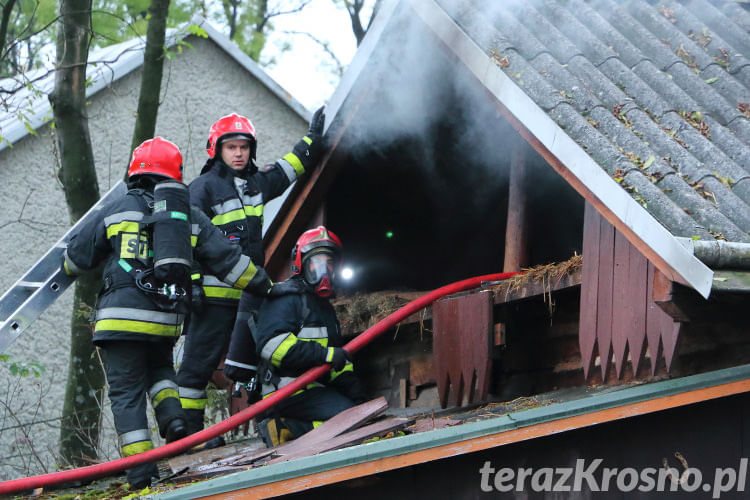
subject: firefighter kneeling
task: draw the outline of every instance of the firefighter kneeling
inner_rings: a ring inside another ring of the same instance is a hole
[[[331,364],[332,370],[320,379],[281,402],[264,416],[259,417],[258,432],[269,448],[299,436],[342,411],[366,400],[348,355],[341,347],[344,343],[337,318],[329,299],[334,292],[342,248],[340,240],[323,226],[302,233],[295,246],[292,256],[294,276],[290,279],[304,283],[305,293],[266,299],[259,311],[257,323],[251,329],[261,361],[259,373],[263,398],[286,385],[310,368],[327,363]]]

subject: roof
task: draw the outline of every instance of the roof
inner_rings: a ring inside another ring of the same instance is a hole
[[[46,69],[39,69],[16,77],[0,80],[0,91],[13,89],[21,85],[22,89],[8,97],[6,101],[7,107],[0,108],[0,151],[42,126],[52,119],[52,110],[47,97],[54,87],[54,72]],[[88,98],[143,65],[145,38],[136,38],[127,41],[94,50],[89,55],[87,73],[90,82],[86,92]],[[177,29],[168,29],[166,36],[166,45],[171,48],[179,41],[191,36],[190,25],[200,26],[211,40],[256,78],[304,120],[308,122],[312,114],[235,44],[200,16],[194,16],[191,22]],[[33,81],[33,88],[23,87]]]
[[[618,1],[537,1],[517,3],[510,8],[489,8],[495,3],[479,0],[474,2],[477,8],[448,8],[460,26],[533,100],[610,175],[674,235],[741,242],[750,242],[750,107],[750,33],[750,13],[733,1],[646,2],[642,0]]]
[[[483,53],[484,57],[499,68],[557,127],[539,126],[533,111],[514,105],[511,91],[499,99],[538,140],[545,143],[545,134],[552,134],[543,150],[554,143],[560,130],[576,143],[578,156],[568,147],[557,156],[571,172],[583,153],[673,235],[706,240],[750,241],[750,59],[750,13],[735,2],[696,0],[680,3],[674,1],[651,4],[641,0],[551,1],[514,2],[501,7],[483,0],[474,0],[472,6],[447,0],[441,2],[448,15]],[[617,207],[612,182],[605,182],[598,193],[586,182],[578,190],[608,218],[608,210],[622,223],[614,225],[628,236],[644,241],[655,253],[647,256],[658,265],[658,257],[670,261],[672,244],[651,229],[642,230],[643,216],[631,207]],[[424,2],[411,2],[418,12],[425,12]],[[465,63],[469,55],[451,46]],[[436,30],[437,22],[421,15]],[[689,284],[700,291],[698,281]],[[686,269],[677,272],[687,279]],[[698,267],[688,262],[684,269]]]
[[[240,495],[256,498],[263,498],[301,491],[314,487],[473,452],[621,419],[628,418],[750,391],[750,364],[739,367],[659,382],[628,387],[623,386],[554,393],[550,397],[546,406],[510,412],[504,415],[461,425],[378,441],[248,470],[209,480],[151,497],[162,499],[187,499],[229,493],[228,498],[236,498]]]

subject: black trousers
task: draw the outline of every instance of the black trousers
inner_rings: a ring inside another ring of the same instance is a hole
[[[180,396],[187,421],[189,433],[194,433],[203,429],[205,409],[207,400],[205,390],[213,372],[218,366],[229,339],[235,320],[237,308],[230,305],[207,304],[203,305],[200,314],[193,314],[191,318],[185,341],[183,358],[177,374],[177,382],[180,388]]]
[[[146,412],[146,399],[150,394],[161,436],[164,437],[169,423],[176,418],[184,418],[177,392],[172,354],[173,343],[171,339],[162,341],[100,341],[109,389],[109,396],[116,430],[120,438],[124,456],[132,454],[124,437],[142,432],[144,436],[138,445],[142,451],[152,446]],[[128,479],[130,483],[151,477],[158,477],[158,470],[155,464],[146,464],[127,470]]]
[[[278,418],[282,420],[284,426],[291,431],[294,439],[313,429],[314,423],[324,421],[349,408],[355,406],[355,402],[332,387],[314,387],[281,401],[276,407],[265,413],[264,418]]]
[[[240,302],[227,353],[224,370],[224,374],[232,380],[242,382],[249,382],[257,370],[248,367],[252,366],[258,367],[259,359],[256,352],[256,346],[251,331],[254,326],[257,313],[264,299],[254,294],[243,292]]]

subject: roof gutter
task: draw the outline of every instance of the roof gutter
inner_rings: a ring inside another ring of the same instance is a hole
[[[677,240],[697,258],[709,267],[716,269],[750,269],[750,243],[733,242],[714,240],[716,241],[694,240],[690,238],[678,237]]]

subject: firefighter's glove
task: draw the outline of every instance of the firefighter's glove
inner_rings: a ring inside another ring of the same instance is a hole
[[[331,366],[334,371],[338,371],[342,370],[350,359],[348,353],[343,348],[335,347],[330,347],[327,349],[327,353],[325,361],[331,364]]]
[[[310,171],[314,166],[318,164],[325,149],[323,137],[322,138],[325,119],[324,108],[320,107],[314,114],[310,124],[308,134],[293,147],[292,152],[285,156],[283,160],[287,161],[294,169],[297,176],[301,175],[305,172]]]
[[[270,297],[276,297],[289,294],[300,294],[304,293],[306,288],[304,283],[300,280],[295,279],[292,279],[281,282],[273,283],[266,294]]]
[[[321,106],[313,115],[310,124],[308,133],[308,137],[314,142],[318,142],[322,139],[324,127],[325,119],[325,114],[324,112],[325,106]]]
[[[204,295],[203,288],[200,284],[194,283],[191,286],[191,296],[190,294],[191,302],[191,309],[193,313],[200,313],[203,308],[203,301]]]

